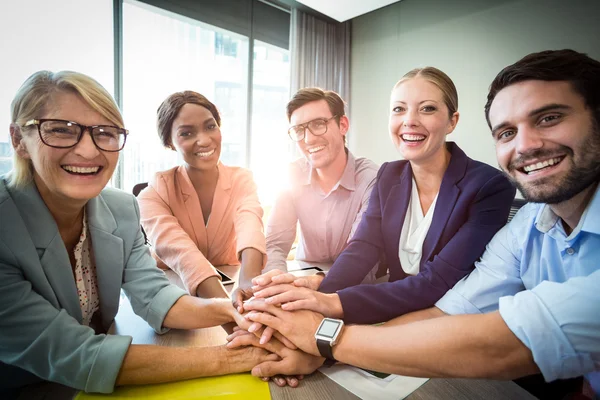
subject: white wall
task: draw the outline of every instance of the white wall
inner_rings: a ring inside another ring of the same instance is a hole
[[[452,78],[459,92],[459,111],[461,116],[457,129],[447,138],[456,142],[471,157],[497,167],[494,146],[483,112],[489,85],[499,70],[529,53],[550,49],[571,48],[588,54],[600,61],[600,0],[404,0],[353,20],[352,41],[350,112],[351,124],[349,147],[356,155],[368,157],[378,163],[398,159],[399,155],[389,139],[387,126],[389,93],[395,82],[410,69],[431,65],[443,70]]]

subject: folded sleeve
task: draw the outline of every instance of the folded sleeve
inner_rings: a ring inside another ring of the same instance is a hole
[[[576,377],[595,370],[600,370],[600,314],[599,310],[600,300],[600,269],[585,277],[574,277],[563,283],[544,281],[532,289],[518,293],[513,296],[501,297],[499,304],[499,312],[511,331],[531,350],[534,359],[546,381]]]
[[[34,291],[30,283],[23,274],[7,246],[0,242],[0,304],[0,361],[30,372],[41,378],[88,392],[112,393],[122,363],[132,339],[128,336],[96,334],[90,327],[82,325],[64,310],[59,310]]]
[[[278,195],[274,205],[269,216],[266,232],[267,261],[264,272],[275,269],[287,271],[287,258],[296,237],[298,217],[296,213],[291,189],[285,189]]]
[[[158,176],[155,182],[142,191],[138,197],[141,213],[141,222],[146,232],[158,258],[179,275],[186,289],[191,295],[196,295],[197,286],[210,276],[219,276],[216,270],[182,227],[170,208],[167,199],[168,189],[163,177]]]
[[[145,320],[158,333],[163,333],[167,331],[162,325],[167,313],[176,301],[187,292],[169,282],[163,271],[158,268],[155,261],[152,257],[148,248],[144,243],[144,238],[140,228],[138,228],[129,257],[126,261],[123,278],[123,289],[130,300],[134,312]],[[133,205],[139,220],[139,207],[134,199]]]
[[[238,198],[236,203],[234,219],[234,226],[236,234],[236,250],[238,261],[241,257],[241,252],[246,248],[253,248],[259,251],[263,254],[263,268],[266,261],[266,245],[263,222],[263,209],[258,198],[256,185],[252,177],[251,172],[243,170],[243,172],[237,180],[237,186]]]

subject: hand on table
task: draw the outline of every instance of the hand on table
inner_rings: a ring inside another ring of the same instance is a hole
[[[262,344],[254,334],[244,331],[236,331],[237,335],[232,341],[227,344],[227,348],[236,348],[244,346],[252,346],[262,348],[279,356],[280,360],[271,360],[265,361],[255,366],[252,370],[252,375],[264,378],[272,378],[278,386],[284,386],[286,382],[289,386],[296,387],[298,384],[298,380],[302,379],[304,374],[309,374],[313,372],[323,364],[324,358],[308,354],[299,350],[293,350],[288,348],[276,339],[272,339],[270,342]],[[285,375],[285,377],[280,377],[275,375]]]

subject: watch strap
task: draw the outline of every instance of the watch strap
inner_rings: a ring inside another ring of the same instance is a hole
[[[325,362],[327,365],[327,360],[332,360],[330,361],[335,362],[335,359],[333,355],[332,348],[329,341],[321,339],[317,339],[317,346],[319,351],[321,355],[322,356],[326,358],[326,362]]]

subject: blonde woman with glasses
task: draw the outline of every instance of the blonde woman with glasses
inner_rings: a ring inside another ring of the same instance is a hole
[[[243,321],[228,299],[205,300],[189,296],[181,289],[170,284],[149,253],[140,228],[138,205],[132,195],[105,187],[112,175],[128,135],[119,110],[111,96],[94,80],[80,73],[40,71],[34,74],[22,85],[12,103],[10,133],[14,150],[14,169],[6,176],[0,176],[0,391],[1,398],[31,398],[26,385],[42,381],[50,381],[89,392],[111,392],[116,385],[154,383],[246,371],[265,361],[305,356],[276,346],[287,354],[276,355],[253,347],[232,351],[222,346],[203,348],[172,348],[131,344],[132,337],[106,334],[118,310],[121,288],[128,295],[134,311],[160,334],[171,328],[192,329]]]

